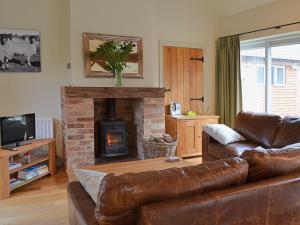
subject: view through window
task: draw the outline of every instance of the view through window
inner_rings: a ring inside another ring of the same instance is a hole
[[[300,116],[300,41],[295,43],[295,38],[293,38],[293,42],[289,43],[288,40],[271,42],[266,41],[258,43],[249,44],[249,42],[245,45],[241,44],[241,76],[242,84],[243,106],[244,111],[264,112],[281,115],[282,116]]]
[[[249,49],[241,51],[241,74],[242,86],[243,106],[243,110],[247,111],[262,112],[266,112],[266,76],[265,63],[266,59],[265,54],[265,48],[257,48],[255,49]]]

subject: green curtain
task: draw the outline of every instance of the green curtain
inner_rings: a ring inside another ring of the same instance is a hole
[[[241,79],[240,70],[240,41],[239,36],[233,36],[229,37],[221,38],[217,41],[216,66],[216,78],[217,102],[216,100],[218,114],[220,117],[220,122],[229,126],[233,127],[236,116],[239,111],[241,111],[242,105]]]

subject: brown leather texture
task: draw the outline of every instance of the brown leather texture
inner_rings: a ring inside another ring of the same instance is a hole
[[[118,176],[113,174],[107,175],[101,183],[97,201],[97,205],[95,211],[96,218],[99,224],[104,225],[132,225],[136,224],[138,216],[138,211],[141,206],[147,204],[190,195],[203,193],[239,185],[244,184],[247,178],[248,170],[248,165],[245,160],[238,158],[222,160],[194,166],[180,168],[173,168],[160,171],[153,171],[137,173],[130,173]]]
[[[258,145],[250,142],[242,141],[244,142],[237,142],[229,144],[225,146],[217,142],[214,142],[210,144],[210,150],[209,154],[217,158],[223,158],[240,157],[243,153],[244,152],[248,150],[252,150],[259,146]]]
[[[212,139],[206,132],[202,131],[202,158],[203,162],[213,161],[209,155],[209,147],[212,141]]]
[[[300,190],[300,173],[287,176],[244,185],[227,189],[199,195],[189,196],[184,198],[171,200],[144,206],[141,208],[138,225],[300,225],[300,206],[299,202]]]
[[[213,161],[217,160],[230,158],[235,157],[240,157],[244,151],[249,150],[255,149],[258,145],[247,141],[241,142],[232,143],[225,146],[219,143],[212,138],[205,132],[203,130],[202,137],[202,156],[203,162]]]
[[[213,160],[224,159],[231,157],[239,157],[245,150],[252,150],[259,146],[266,148],[282,148],[288,145],[300,142],[300,117],[286,117],[282,119],[281,117],[272,115],[246,112],[242,112],[237,115],[236,122],[236,130],[248,140],[244,142],[232,143],[225,146],[215,141],[204,132],[202,136],[203,144],[203,161],[205,162]]]
[[[291,144],[298,143],[300,142],[300,118],[298,117],[285,117],[279,127],[272,145],[275,148],[281,148]]]
[[[92,199],[84,189],[80,183],[80,182],[75,181],[77,182],[71,182],[68,186],[68,193],[69,211],[69,215],[70,225],[98,225],[98,223],[96,219],[95,220],[94,210],[96,205]]]
[[[249,142],[253,142],[266,148],[272,148],[272,143],[276,134],[278,126],[282,121],[281,117],[275,115],[265,114],[246,112],[240,112],[237,116],[235,122],[235,130],[245,137]]]
[[[212,138],[204,131],[202,133],[202,161],[205,162],[213,161],[222,159],[226,159],[236,157],[240,157],[244,151],[254,149],[259,146],[258,145],[250,142],[245,141],[232,143],[224,146]]]
[[[250,182],[271,178],[288,174],[298,172],[300,172],[300,149],[269,149],[265,150],[253,150],[244,152],[241,157],[247,161],[249,165],[249,169],[247,181]]]

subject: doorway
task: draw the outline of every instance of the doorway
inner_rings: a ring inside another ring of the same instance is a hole
[[[203,49],[193,48],[180,47],[168,46],[163,46],[163,73],[162,71],[165,90],[165,104],[166,114],[170,114],[170,103],[175,102],[180,103],[181,107],[182,114],[184,114],[190,110],[199,114],[203,114],[204,103],[203,88],[203,66],[204,60],[203,53]]]

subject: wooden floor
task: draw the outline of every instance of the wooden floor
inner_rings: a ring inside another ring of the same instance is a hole
[[[0,201],[0,225],[69,225],[68,216],[68,211],[66,189],[68,180],[64,170],[60,169],[56,175],[52,177],[46,177],[26,186],[12,194],[10,198],[6,200]],[[200,164],[202,161],[200,157],[196,158],[185,159],[194,164]]]
[[[67,182],[67,177],[64,169],[60,169],[56,175],[52,177],[48,176],[32,183],[13,193],[9,199],[0,201],[0,225],[69,225],[68,217],[67,198],[66,192]]]

